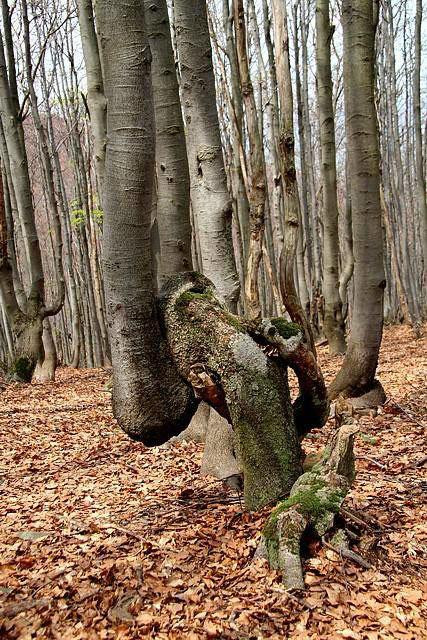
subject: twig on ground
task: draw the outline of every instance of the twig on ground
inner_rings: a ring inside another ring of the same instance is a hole
[[[359,536],[355,533],[349,529],[347,528],[345,528],[345,532],[347,536],[351,539],[355,541],[357,541],[359,540]]]
[[[370,569],[374,566],[361,556],[349,549],[345,548],[340,548],[336,547],[325,541],[323,541],[323,545],[333,551],[340,556],[344,557],[353,561],[361,566],[366,569]]]
[[[146,539],[138,534],[119,525],[114,524],[109,522],[99,528],[104,529],[114,529],[121,532],[142,542],[146,543],[147,541]]]
[[[361,518],[351,510],[347,508],[341,508],[341,513],[344,517],[348,518],[358,524],[365,528],[373,528],[373,525],[369,522]],[[381,524],[375,522],[375,526],[379,528],[383,528]]]
[[[408,465],[407,464],[407,468],[418,468],[423,466],[427,461],[427,456],[424,456],[424,457],[417,461],[413,462]]]
[[[426,428],[426,425],[421,422],[411,415],[403,406],[396,402],[393,398],[389,398],[389,401],[393,404],[405,415],[414,423],[418,425],[423,428]]]
[[[374,459],[368,456],[360,455],[356,457],[358,458],[356,459],[363,459],[367,460],[378,467],[383,470],[387,470],[387,466],[380,463]]]
[[[0,618],[7,618],[13,617],[23,612],[28,611],[33,608],[45,606],[49,605],[50,600],[43,598],[44,599],[33,600],[35,599],[25,600],[21,602],[12,603],[6,606],[0,610]]]

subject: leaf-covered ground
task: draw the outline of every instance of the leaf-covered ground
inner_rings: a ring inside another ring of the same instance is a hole
[[[111,415],[110,395],[105,389],[108,372],[60,370],[55,383],[29,386],[10,384],[0,394],[0,638],[55,638],[63,640],[114,638],[189,638],[290,638],[419,639],[427,636],[423,613],[423,572],[425,568],[426,518],[425,434],[422,427],[426,404],[426,342],[414,340],[409,328],[387,328],[378,372],[390,399],[378,417],[362,416],[356,448],[358,477],[344,506],[352,512],[351,529],[362,534],[354,549],[374,566],[367,570],[327,549],[312,548],[305,565],[306,593],[286,594],[276,573],[271,573],[263,560],[251,560],[266,514],[242,514],[237,498],[216,481],[199,476],[200,445],[178,443],[169,448],[147,449],[123,435]],[[312,450],[322,447],[335,423],[332,418],[324,431],[314,433],[307,446]],[[320,354],[328,380],[338,367],[340,358],[327,358],[324,348]]]

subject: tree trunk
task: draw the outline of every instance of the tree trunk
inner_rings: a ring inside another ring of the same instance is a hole
[[[169,357],[161,338],[154,303],[150,236],[154,154],[154,116],[150,72],[151,55],[146,34],[144,18],[140,0],[119,0],[112,4],[107,0],[98,0],[96,17],[101,44],[105,94],[108,102],[107,121],[106,177],[103,199],[105,209],[104,226],[104,275],[114,380],[113,389],[113,406],[115,415],[121,427],[132,437],[150,445],[161,444],[184,428],[195,410],[196,406],[191,390],[180,378]]]
[[[348,396],[358,396],[367,392],[374,386],[379,386],[374,382],[383,328],[383,303],[385,283],[383,263],[383,244],[381,220],[378,130],[374,97],[375,26],[372,0],[360,0],[356,10],[351,0],[344,0],[342,15],[344,42],[344,80],[347,140],[348,144],[349,172],[353,222],[354,264],[354,301],[351,332],[348,350],[341,369],[329,388],[329,394],[332,399],[341,394]]]
[[[249,212],[250,238],[245,283],[245,293],[249,317],[258,319],[261,315],[261,310],[259,296],[258,274],[262,258],[262,251],[265,223],[266,179],[264,165],[262,130],[259,125],[258,117],[253,88],[250,76],[246,40],[246,30],[243,0],[233,0],[234,29],[235,29],[238,66],[245,110],[249,144],[250,171],[249,200],[250,208]]]
[[[294,39],[295,73],[296,97],[300,159],[301,187],[301,202],[302,224],[303,230],[299,233],[304,237],[300,244],[305,244],[305,249],[301,247],[304,255],[307,268],[307,278],[310,290],[313,284],[313,255],[312,230],[310,224],[310,215],[308,198],[307,169],[307,156],[305,139],[306,135],[304,128],[305,124],[305,119],[303,116],[303,107],[301,91],[300,64],[298,26],[299,22],[298,17],[298,12],[299,4],[294,4],[293,9]],[[306,295],[306,303],[303,307],[308,317],[310,317],[310,295]]]
[[[344,210],[343,217],[343,236],[344,240],[343,263],[340,276],[339,285],[339,292],[342,308],[343,318],[347,319],[349,305],[348,302],[348,285],[353,275],[354,267],[353,241],[352,226],[352,213],[350,187],[348,177],[348,155],[345,162],[345,179],[346,189]]]
[[[230,67],[232,91],[230,105],[233,125],[231,139],[232,153],[230,170],[236,203],[242,246],[243,265],[247,264],[250,238],[249,221],[249,203],[243,173],[242,164],[244,142],[243,121],[243,101],[241,85],[239,79],[236,45],[233,33],[233,19],[230,10],[229,0],[223,0],[223,25],[226,38],[226,49]]]
[[[323,257],[324,261],[323,278],[323,292],[325,303],[324,330],[329,346],[330,354],[344,353],[346,348],[342,308],[339,292],[339,282],[338,263],[339,251],[338,228],[338,214],[336,168],[335,129],[332,95],[331,50],[330,46],[333,33],[333,28],[330,23],[329,12],[329,0],[317,0],[316,7],[316,51],[317,73],[317,91],[320,132],[321,156],[321,172],[323,191]]]
[[[189,210],[190,204],[190,182],[184,130],[178,84],[172,47],[168,12],[166,0],[144,0],[147,30],[152,56],[152,75],[156,133],[157,218],[160,243],[160,272],[157,276],[161,285],[162,278],[174,273],[191,270],[192,266],[191,249],[191,231]]]
[[[294,481],[301,473],[300,448],[290,400],[286,366],[280,358],[269,358],[247,333],[245,326],[238,317],[231,314],[219,303],[211,284],[207,279],[198,274],[181,274],[166,282],[159,299],[159,305],[164,324],[168,346],[181,375],[192,384],[201,399],[205,400],[233,425],[238,453],[244,476],[244,497],[246,506],[250,509],[257,509],[287,494]]]
[[[101,65],[97,35],[95,30],[93,4],[92,0],[77,0],[79,22],[87,80],[88,102],[90,110],[91,124],[94,143],[95,164],[99,195],[102,195],[105,176],[106,130],[106,101],[104,91]]]
[[[420,231],[423,260],[424,278],[424,286],[427,286],[427,215],[426,192],[426,184],[423,160],[421,118],[420,74],[421,68],[421,38],[422,16],[422,0],[416,0],[415,33],[415,54],[413,84],[413,102],[416,158],[416,173],[417,197],[420,220]]]
[[[293,114],[293,103],[292,84],[290,71],[289,44],[286,10],[281,0],[273,0],[273,16],[276,64],[280,103],[280,136],[279,143],[281,167],[281,175],[285,204],[285,233],[284,246],[280,258],[280,283],[283,300],[287,310],[293,321],[303,327],[307,343],[314,354],[316,353],[312,331],[300,302],[295,286],[294,273],[295,258],[298,244],[298,230],[300,222],[300,209],[295,166]]]
[[[182,101],[184,116],[191,189],[191,201],[199,232],[202,272],[212,280],[229,307],[235,310],[239,294],[239,280],[235,263],[232,242],[232,203],[228,191],[223,159],[216,101],[215,83],[212,62],[212,54],[208,26],[205,0],[174,0],[175,25],[181,78]]]
[[[58,358],[49,318],[45,318],[43,325],[43,335],[42,333],[44,352],[44,359],[38,361],[33,377],[33,380],[40,382],[54,381]]]

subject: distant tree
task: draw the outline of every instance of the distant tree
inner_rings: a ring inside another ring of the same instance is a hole
[[[11,371],[14,376],[27,382],[31,380],[37,362],[44,359],[42,335],[44,319],[59,312],[64,300],[64,283],[62,274],[61,241],[60,224],[56,215],[54,228],[59,284],[55,301],[50,305],[46,305],[45,280],[40,245],[35,219],[31,185],[18,86],[16,64],[12,33],[11,13],[7,2],[2,2],[3,34],[0,33],[0,111],[4,144],[2,146],[2,159],[9,190],[16,205],[13,218],[9,217],[8,228],[10,243],[14,243],[12,224],[21,229],[25,256],[21,257],[26,277],[29,283],[27,290],[23,286],[18,270],[12,262],[12,268],[7,260],[3,262],[0,284],[5,302],[5,307],[15,341],[15,356],[11,366]],[[22,0],[22,16],[24,27],[25,53],[25,62],[29,84],[29,98],[34,118],[38,115],[37,100],[32,83],[32,65],[27,12],[27,2]],[[43,157],[46,172],[50,172],[49,157],[44,146]],[[37,127],[42,145],[45,140],[43,127],[39,118]],[[54,194],[50,192],[51,205],[54,201]]]
[[[427,286],[427,215],[426,192],[426,184],[423,151],[423,147],[421,123],[421,100],[420,87],[421,65],[422,41],[421,35],[422,19],[422,0],[416,0],[415,31],[415,54],[413,80],[413,103],[414,119],[415,141],[416,181],[417,191],[417,197],[420,220],[421,244],[422,248],[424,276],[424,286]]]
[[[329,346],[331,354],[344,353],[346,348],[342,307],[339,291],[339,255],[336,162],[335,131],[331,66],[331,41],[334,29],[330,23],[329,8],[329,0],[316,0],[316,55],[318,112],[320,132],[321,160],[321,174],[323,194],[322,202],[323,216],[323,292],[325,300],[324,322],[323,327]]]

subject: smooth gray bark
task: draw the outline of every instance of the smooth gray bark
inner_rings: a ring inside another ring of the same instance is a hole
[[[200,244],[201,261],[203,273],[214,282],[215,286],[230,308],[236,307],[240,286],[234,258],[232,242],[232,203],[228,191],[223,159],[216,101],[215,82],[213,73],[211,45],[209,35],[205,0],[174,0],[175,24],[181,82],[182,98],[190,175],[192,209],[197,221]]]
[[[426,185],[422,144],[421,115],[421,105],[420,84],[422,43],[421,38],[422,16],[422,0],[416,0],[415,35],[415,53],[413,83],[413,104],[415,136],[416,170],[417,198],[420,220],[420,228],[421,242],[423,257],[424,281],[424,286],[427,286],[427,218]]]
[[[163,278],[171,274],[192,269],[190,211],[190,182],[183,121],[175,65],[166,0],[144,0],[145,14],[148,35],[152,56],[152,75],[156,133],[156,166],[157,200],[156,213],[160,244],[160,261],[158,277],[160,284]]]
[[[88,98],[90,112],[92,132],[94,140],[94,149],[95,165],[98,183],[98,190],[102,195],[105,175],[106,129],[106,101],[104,91],[102,72],[98,41],[94,21],[94,13],[92,0],[77,0],[78,14],[81,38],[86,70]]]
[[[160,444],[179,432],[187,424],[196,407],[190,388],[180,379],[162,342],[154,302],[150,236],[154,154],[154,114],[150,73],[151,57],[145,26],[141,0],[120,0],[112,4],[106,0],[98,0],[96,10],[97,26],[101,44],[105,91],[107,100],[107,129],[106,176],[103,200],[105,208],[104,229],[104,276],[114,377],[113,394],[114,413],[121,427],[131,436],[149,445]]]
[[[321,173],[323,192],[323,258],[324,262],[323,275],[323,293],[325,301],[324,326],[324,331],[327,338],[331,354],[344,353],[346,348],[345,336],[341,302],[339,294],[339,264],[338,215],[336,165],[335,127],[332,97],[331,50],[331,41],[333,33],[329,15],[329,0],[316,0],[316,44],[317,88],[318,110],[320,130],[321,160]]]
[[[380,163],[378,141],[378,129],[374,94],[375,26],[372,0],[360,0],[357,10],[351,0],[344,0],[342,16],[344,39],[344,79],[346,122],[353,229],[354,257],[354,301],[351,331],[347,353],[341,369],[329,389],[330,398],[334,398],[341,394],[352,397],[367,393],[375,384],[375,376],[382,336],[383,322],[383,304],[385,281],[383,262],[383,239],[381,223],[380,184]]]

